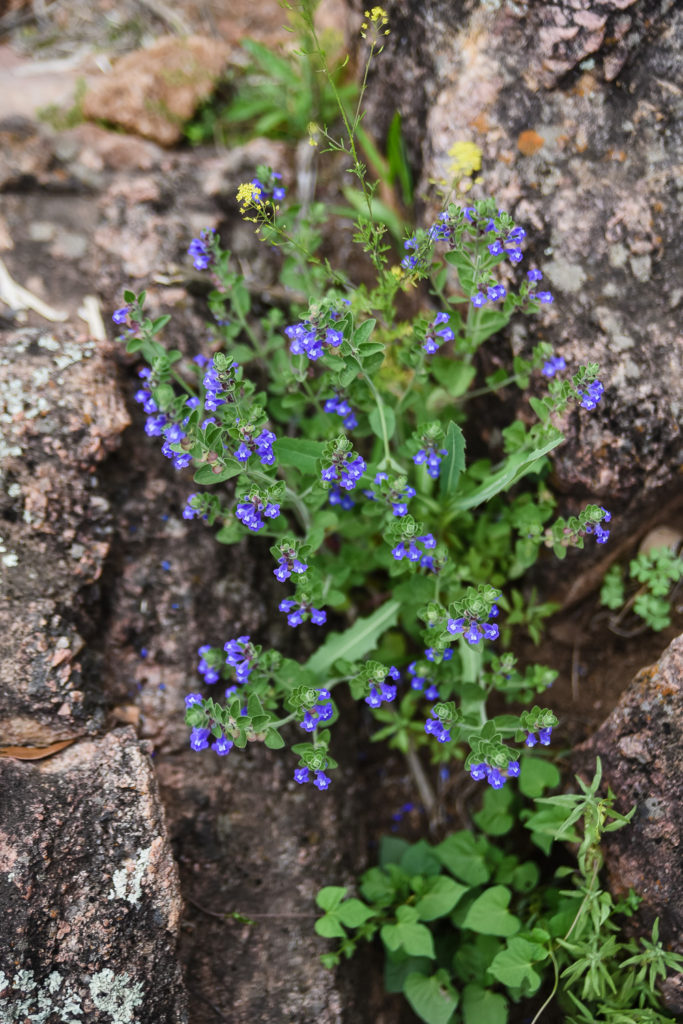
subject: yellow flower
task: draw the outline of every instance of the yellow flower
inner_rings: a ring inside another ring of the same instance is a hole
[[[255,183],[250,182],[240,184],[236,194],[237,201],[241,204],[240,210],[243,212],[252,204],[256,204],[260,201],[261,193],[261,189]]]
[[[372,42],[376,42],[383,28],[383,35],[389,35],[389,29],[384,29],[388,22],[388,16],[386,11],[382,7],[376,6],[370,10],[366,10],[364,14],[367,21],[363,22],[361,28],[361,37],[366,38],[368,30],[372,25],[373,33],[374,38]]]
[[[458,178],[471,175],[481,169],[482,156],[482,152],[474,142],[459,141],[454,143],[448,151],[448,155],[452,157],[453,159],[449,166],[449,170],[454,178]]]

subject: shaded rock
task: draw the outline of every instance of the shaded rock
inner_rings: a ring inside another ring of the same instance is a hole
[[[0,461],[2,468],[0,567],[0,741],[4,744],[45,744],[93,730],[101,719],[98,688],[92,681],[84,688],[80,656],[84,642],[80,634],[77,594],[100,576],[109,547],[111,516],[108,500],[100,493],[95,472],[98,462],[118,444],[119,435],[129,421],[117,387],[113,364],[105,358],[108,350],[70,328],[60,327],[57,333],[26,329],[4,336],[0,359]]]
[[[635,804],[637,808],[631,825],[603,837],[610,887],[617,898],[626,896],[631,888],[643,899],[638,913],[645,930],[650,930],[655,917],[660,918],[660,936],[664,943],[680,952],[683,948],[683,777],[683,636],[679,636],[665,651],[657,664],[641,671],[626,691],[612,714],[590,740],[579,748],[574,758],[574,767],[592,778],[595,756],[602,758],[604,782],[617,796],[617,808],[625,813]],[[670,1009],[682,1012],[683,1000],[675,986],[669,985]]]
[[[159,39],[148,48],[128,54],[117,61],[112,72],[86,92],[83,104],[84,116],[104,120],[165,145],[171,145],[181,139],[183,123],[190,118],[201,101],[209,96],[216,80],[225,68],[230,48],[220,41],[195,35],[184,39],[167,36]]]
[[[181,905],[176,868],[172,858],[153,772],[131,729],[125,729],[96,740],[80,742],[50,759],[32,764],[0,759],[1,824],[0,829],[0,1018],[4,1024],[22,1024],[27,1019],[47,1022],[74,1020],[87,1024],[152,1024],[187,1021],[186,1001],[176,957]]]
[[[459,139],[475,142],[483,151],[482,184],[474,186],[469,197],[495,196],[528,232],[525,266],[538,265],[555,295],[555,304],[530,320],[515,319],[506,337],[515,352],[525,352],[540,338],[554,343],[570,365],[598,361],[606,391],[601,405],[589,417],[574,411],[565,424],[570,442],[554,455],[559,487],[618,503],[632,502],[634,514],[649,495],[675,487],[681,458],[680,414],[683,355],[677,312],[681,299],[676,176],[683,146],[676,68],[683,40],[683,10],[660,0],[634,4],[627,0],[515,3],[466,4],[440,0],[426,7],[415,0],[401,0],[392,10],[392,31],[383,54],[373,62],[370,120],[379,135],[385,132],[395,109],[400,110],[414,163],[422,167],[422,195],[428,194],[428,180],[450,178],[448,148]],[[487,343],[488,358],[496,360],[503,338]],[[436,208],[430,203],[424,220],[429,224]]]

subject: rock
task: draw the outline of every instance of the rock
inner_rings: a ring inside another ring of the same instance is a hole
[[[614,711],[592,738],[579,748],[574,757],[574,767],[588,778],[592,776],[597,755],[602,759],[604,785],[610,787],[617,797],[617,809],[624,813],[637,805],[632,824],[604,836],[603,844],[610,887],[616,898],[625,897],[631,887],[643,899],[637,916],[643,932],[649,933],[656,916],[660,918],[660,936],[665,945],[680,952],[683,948],[683,774],[683,635],[672,642],[655,665],[641,671],[624,694]],[[683,995],[671,978],[665,989],[669,1009],[677,1013],[683,1012]]]
[[[186,1002],[176,956],[182,902],[154,774],[131,728],[126,728],[96,740],[81,741],[50,758],[32,763],[0,759],[0,791],[2,795],[2,824],[0,832],[0,1019],[5,1024],[21,1024],[25,1021],[72,1020],[84,1024],[182,1024],[188,1020]]]
[[[113,70],[86,92],[83,103],[83,113],[87,118],[107,121],[167,146],[181,139],[183,125],[192,115],[200,103],[210,95],[217,79],[225,68],[230,50],[224,42],[200,36],[192,36],[184,39],[168,36],[156,40],[150,47],[130,53],[116,61]]]
[[[65,326],[56,333],[30,329],[13,332],[3,338],[0,360],[0,462],[2,470],[0,561],[0,744],[44,744],[94,730],[101,721],[100,695],[94,679],[83,686],[82,631],[87,616],[78,607],[77,594],[100,576],[109,547],[111,516],[108,500],[100,493],[95,472],[98,462],[118,444],[119,435],[129,421],[118,388],[108,348]]]
[[[391,32],[384,52],[372,62],[368,123],[381,138],[397,108],[403,116],[403,131],[415,164],[421,168],[421,193],[427,195],[429,179],[449,178],[449,147],[458,140],[475,142],[483,151],[482,179],[467,196],[494,195],[528,232],[525,266],[539,266],[556,297],[539,318],[515,319],[506,339],[516,351],[525,352],[540,338],[553,342],[571,367],[591,361],[599,362],[606,395],[595,413],[572,412],[565,425],[570,442],[553,455],[559,488],[626,508],[629,501],[633,520],[678,486],[677,469],[681,461],[681,389],[683,351],[677,319],[680,242],[675,233],[678,211],[674,181],[682,144],[679,91],[675,71],[683,39],[683,9],[655,0],[635,4],[630,0],[518,3],[495,0],[470,6],[438,0],[427,8],[417,0],[402,0],[391,8]],[[437,207],[430,203],[423,220],[430,224]],[[520,139],[543,142],[520,148]],[[493,339],[486,351],[507,343]],[[518,415],[527,416],[526,399]]]

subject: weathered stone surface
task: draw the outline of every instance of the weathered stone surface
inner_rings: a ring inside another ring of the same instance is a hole
[[[416,163],[421,164],[423,195],[430,179],[449,178],[449,148],[455,140],[472,140],[483,150],[482,183],[473,187],[470,196],[494,195],[529,232],[525,265],[539,265],[556,300],[539,318],[516,319],[507,336],[515,351],[524,351],[540,337],[555,344],[570,366],[596,360],[606,389],[602,403],[592,415],[574,412],[567,421],[569,442],[555,457],[559,486],[615,503],[631,501],[634,513],[648,495],[674,486],[681,459],[680,413],[683,346],[677,321],[681,301],[676,168],[681,162],[681,93],[675,71],[683,40],[683,12],[669,3],[573,0],[569,3],[486,3],[471,5],[441,0],[426,6],[415,0],[401,0],[392,9],[392,31],[383,54],[373,62],[373,79],[368,93],[372,122],[381,135],[397,107],[404,116],[405,133]],[[543,141],[539,148],[524,145],[529,131]],[[500,338],[486,346],[489,351],[506,342]],[[624,35],[625,17],[633,20],[632,28]],[[433,205],[423,215],[430,222]]]
[[[129,422],[108,350],[72,328],[60,327],[59,331],[21,330],[5,335],[0,353],[0,458],[3,487],[0,503],[3,524],[0,546],[0,744],[45,744],[94,730],[101,719],[96,685],[82,686],[81,654],[83,647],[75,606],[77,593],[100,576],[109,545],[111,518],[109,504],[99,490],[95,473],[98,462],[117,445],[120,433]]]
[[[175,952],[182,904],[153,771],[131,728],[94,740],[81,741],[51,758],[34,763],[0,760],[0,1015],[3,1024],[74,1022],[81,1024],[181,1024],[189,1018]]]
[[[132,132],[152,139],[164,145],[170,145],[181,139],[183,123],[191,117],[200,102],[210,94],[228,59],[229,48],[223,41],[197,36],[185,38],[162,37],[146,49],[128,54],[117,61],[112,72],[89,89],[84,98],[83,111],[87,118],[104,120],[122,126]]]
[[[604,836],[604,848],[611,890],[619,897],[626,895],[631,887],[643,898],[639,913],[644,929],[649,931],[656,916],[660,918],[660,935],[663,941],[680,952],[683,948],[683,777],[683,635],[669,646],[655,665],[640,671],[612,714],[591,739],[578,750],[573,764],[587,776],[592,776],[595,756],[602,758],[604,783],[616,793],[618,810],[625,812],[638,805],[630,826]],[[683,999],[675,986],[668,985],[667,992],[671,1010],[683,1012]]]

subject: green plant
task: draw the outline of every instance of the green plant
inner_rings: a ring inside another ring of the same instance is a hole
[[[485,792],[482,809],[473,817],[479,831],[456,831],[434,846],[423,840],[411,845],[394,837],[382,839],[379,866],[368,869],[359,880],[359,899],[342,887],[324,887],[316,899],[324,913],[315,924],[318,935],[340,941],[335,952],[322,955],[324,966],[333,967],[355,953],[360,943],[379,937],[384,947],[386,991],[402,992],[419,1018],[428,1024],[506,1024],[510,1004],[521,1003],[536,1024],[556,997],[569,1024],[664,1022],[673,1020],[661,1014],[656,983],[683,963],[683,957],[663,949],[656,921],[650,939],[625,938],[620,921],[632,915],[640,900],[633,894],[617,905],[600,884],[601,835],[627,824],[631,816],[617,813],[611,792],[600,798],[601,763],[590,786],[577,779],[580,792],[539,798],[541,791],[558,785],[560,775],[551,763],[528,754],[522,760],[518,794],[508,789]],[[554,840],[577,844],[576,864],[558,868],[550,879],[551,863],[518,856],[519,836],[509,842],[521,816],[534,842],[548,853]],[[535,810],[523,807],[523,797],[534,798]],[[543,991],[550,991],[539,1007]]]
[[[233,145],[252,137],[266,137],[294,142],[305,138],[315,131],[318,124],[333,125],[339,118],[337,99],[331,86],[333,81],[337,94],[344,103],[354,104],[358,95],[358,87],[354,80],[344,81],[344,66],[338,68],[329,79],[319,73],[310,33],[305,23],[292,12],[292,30],[296,32],[299,46],[295,52],[281,54],[255,40],[245,39],[240,44],[250,60],[242,70],[233,69],[230,80],[211,99],[204,103],[184,129],[187,138],[194,144],[212,141],[222,145]],[[232,95],[226,102],[219,99],[226,86]]]
[[[632,592],[628,598],[624,568],[618,564],[613,565],[605,575],[600,594],[601,604],[619,613],[611,620],[611,628],[620,631],[621,624],[628,613],[632,612],[644,622],[645,626],[655,631],[661,631],[671,624],[671,601],[675,586],[683,576],[683,557],[669,547],[662,546],[639,554],[629,565],[629,579],[641,585],[636,589],[633,584],[629,588]]]

